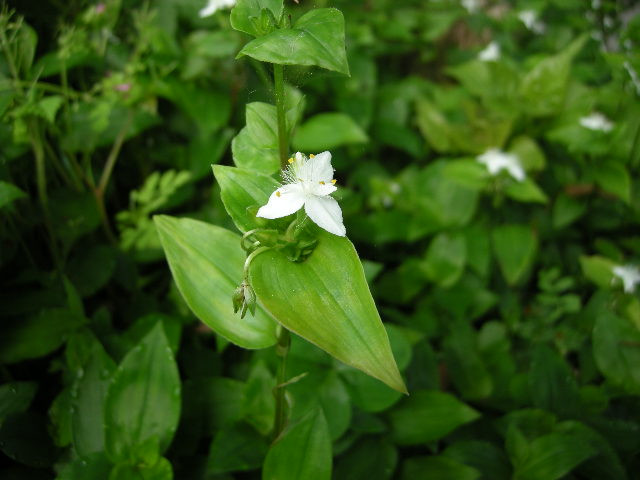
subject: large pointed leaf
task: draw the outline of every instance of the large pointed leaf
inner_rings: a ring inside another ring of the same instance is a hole
[[[514,285],[524,277],[535,259],[537,248],[537,239],[532,230],[528,226],[516,224],[511,224],[507,225],[501,225],[495,228],[492,233],[493,248],[502,271],[505,278],[510,285]]]
[[[271,346],[276,342],[275,324],[261,309],[257,308],[255,316],[247,315],[243,320],[233,312],[231,297],[236,287],[240,284],[245,256],[240,246],[240,237],[226,229],[191,219],[179,219],[167,216],[155,216],[154,218],[167,259],[178,288],[186,302],[196,316],[223,337],[244,348],[257,349]]]
[[[258,60],[278,64],[293,65],[317,66],[349,75],[349,71],[344,42],[345,35],[343,14],[338,10],[331,8],[313,9],[301,17],[292,28],[276,30],[264,36],[257,38],[249,43],[239,52],[238,57],[249,56]]]
[[[255,257],[250,268],[251,282],[258,298],[269,312],[284,326],[323,349],[338,359],[365,372],[401,392],[406,392],[406,388],[398,370],[389,342],[388,337],[370,293],[361,263],[353,246],[349,240],[323,232],[320,236],[318,246],[309,258],[301,263],[290,262],[284,254],[277,251],[267,251]]]
[[[332,460],[331,441],[327,423],[321,409],[317,407],[307,415],[286,429],[269,451],[264,463],[262,480],[305,480],[309,479],[320,480],[329,480],[331,476]]]
[[[154,328],[126,355],[117,369],[107,393],[105,408],[105,447],[110,459],[116,461],[137,461],[152,445],[158,453],[166,450],[176,430],[180,414],[180,380],[177,366],[163,329],[162,323],[158,322]]]

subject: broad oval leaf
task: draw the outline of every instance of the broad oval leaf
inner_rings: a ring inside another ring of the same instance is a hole
[[[377,378],[398,391],[406,393],[406,388],[399,372],[391,350],[388,337],[370,293],[364,274],[363,268],[354,247],[348,239],[321,232],[318,245],[310,257],[302,263],[291,263],[283,253],[273,250],[267,251],[255,257],[250,268],[251,283],[258,298],[264,306],[282,325],[323,349],[339,360]]]
[[[480,416],[478,412],[455,398],[451,395],[440,391],[423,390],[416,392],[404,400],[390,412],[390,418],[392,429],[392,435],[397,443],[401,445],[413,445],[436,441],[445,436],[461,425],[475,420]]]
[[[240,237],[226,229],[191,219],[179,219],[167,216],[155,216],[154,220],[174,278],[183,297],[195,315],[217,333],[228,340],[244,348],[253,349],[269,347],[276,342],[276,325],[263,310],[257,308],[255,316],[247,315],[243,320],[233,312],[231,297],[236,287],[240,284],[245,256],[240,246]]]
[[[264,463],[262,480],[305,480],[309,479],[320,480],[327,480],[331,479],[332,461],[332,446],[327,423],[321,408],[316,408],[307,415],[287,428],[270,449]]]
[[[137,460],[137,456],[152,445],[160,452],[166,450],[176,430],[180,414],[180,379],[176,363],[163,329],[162,322],[159,323],[126,355],[117,369],[108,390],[105,402],[105,445],[108,456],[115,462]]]
[[[344,18],[339,10],[332,8],[313,9],[301,17],[292,28],[276,30],[264,36],[257,38],[249,43],[238,53],[237,57],[248,56],[264,62],[287,65],[317,66],[349,75],[349,71],[344,42],[345,37]]]
[[[349,116],[343,113],[334,112],[332,113],[324,113],[313,116],[303,124],[299,126],[293,139],[293,144],[296,149],[307,152],[319,152],[350,144],[360,144],[368,141],[367,135],[361,127]]]

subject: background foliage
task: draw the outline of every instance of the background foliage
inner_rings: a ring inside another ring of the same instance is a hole
[[[307,375],[288,387],[292,419],[287,440],[269,449],[277,361],[273,349],[243,350],[215,335],[193,317],[170,277],[152,215],[168,212],[233,229],[209,166],[218,163],[275,173],[278,163],[272,113],[270,72],[249,58],[234,59],[249,37],[230,28],[228,9],[200,19],[200,0],[31,1],[9,2],[1,16],[0,99],[0,240],[1,296],[0,477],[8,479],[231,479],[264,478],[407,479],[626,479],[640,472],[640,300],[612,273],[615,266],[640,263],[638,174],[640,169],[640,17],[632,2],[561,0],[494,2],[394,0],[286,2],[294,19],[312,7],[337,6],[345,16],[350,77],[310,67],[287,69],[288,98],[293,99],[293,147],[308,153],[332,149],[347,233],[356,246],[410,394],[408,398],[293,336],[288,376]],[[527,176],[521,183],[505,172],[492,177],[475,158],[493,147],[518,155]],[[612,128],[588,129],[580,120],[598,111],[606,116]],[[212,292],[212,302],[232,309],[230,292]],[[487,61],[482,52],[493,41],[500,45],[500,58]],[[537,23],[524,24],[522,12],[537,12]],[[258,142],[265,146],[258,152],[246,150]]]

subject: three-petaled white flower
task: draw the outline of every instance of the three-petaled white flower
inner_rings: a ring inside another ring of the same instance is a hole
[[[333,177],[334,170],[331,165],[331,152],[325,152],[307,157],[299,152],[294,157],[289,159],[289,166],[283,173],[284,184],[272,193],[267,204],[258,209],[257,216],[263,218],[272,219],[284,217],[300,210],[303,206],[308,217],[319,226],[331,233],[340,236],[346,236],[346,230],[343,224],[342,212],[336,200],[328,195],[337,190],[336,181]]]
[[[234,6],[237,0],[208,0],[206,6],[199,10],[199,17],[204,18],[213,15],[217,11],[221,9],[230,8]]]
[[[598,112],[594,112],[587,116],[579,118],[580,125],[587,129],[599,131],[608,132],[613,129],[614,125],[607,117],[602,114]]]
[[[640,271],[637,267],[630,265],[621,265],[615,266],[612,270],[613,274],[621,280],[623,284],[624,290],[627,293],[631,293],[635,290],[635,286],[640,283]]]
[[[478,59],[482,61],[495,61],[499,59],[501,52],[500,45],[493,41],[487,45],[483,50],[478,53]]]
[[[523,181],[526,176],[525,172],[517,156],[513,154],[506,153],[498,149],[493,148],[476,158],[477,162],[484,164],[491,175],[494,176],[503,170],[507,170],[512,177],[518,181]]]

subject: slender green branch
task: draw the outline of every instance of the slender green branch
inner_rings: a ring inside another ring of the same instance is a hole
[[[286,126],[285,98],[284,83],[284,65],[274,64],[273,66],[276,107],[277,113],[278,139],[281,170],[284,170],[287,166],[287,160],[289,156],[288,138]]]
[[[116,243],[116,238],[110,226],[104,200],[104,196],[114,167],[132,121],[133,114],[129,112],[127,119],[120,130],[110,151],[98,184],[94,190],[94,194],[101,218],[104,230],[107,236],[112,243]]]
[[[284,327],[280,327],[276,349],[277,356],[280,357],[280,363],[278,371],[277,384],[275,390],[275,418],[274,423],[273,438],[276,439],[281,435],[286,425],[286,401],[285,397],[286,389],[286,365],[290,344],[290,335],[288,330]]]

